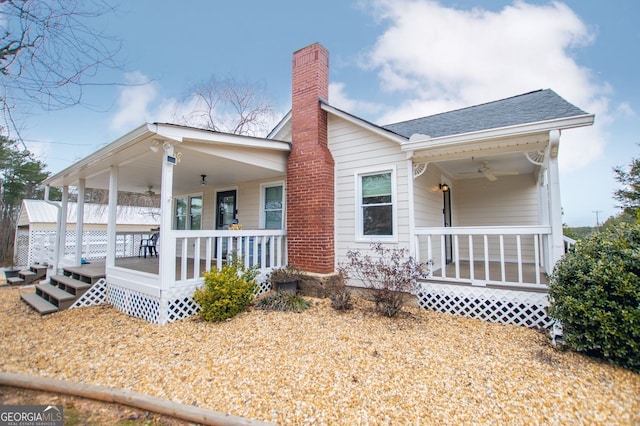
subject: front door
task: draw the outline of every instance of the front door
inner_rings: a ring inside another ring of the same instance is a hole
[[[216,209],[217,213],[216,222],[216,230],[224,230],[229,229],[229,225],[235,222],[237,212],[236,205],[236,190],[230,190],[216,193]]]
[[[217,192],[216,197],[216,230],[229,230],[229,225],[235,222],[237,212],[236,205],[236,190],[231,190],[227,191]],[[222,239],[222,257],[225,258],[228,251],[227,237]],[[216,241],[215,251],[217,257],[217,249],[218,245]]]
[[[443,190],[443,221],[444,227],[451,227],[452,218],[451,209],[451,191],[450,186],[447,186],[447,190]],[[451,263],[453,260],[452,235],[445,235],[445,248],[446,264]]]

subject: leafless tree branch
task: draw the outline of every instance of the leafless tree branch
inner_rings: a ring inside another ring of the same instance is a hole
[[[96,19],[114,10],[106,0],[0,0],[0,98],[4,120],[4,130],[18,132],[12,114],[14,107],[33,104],[48,110],[60,109],[82,103],[83,89],[101,68],[117,68],[115,57],[120,48],[119,42],[91,25]]]
[[[267,101],[263,87],[256,83],[240,83],[233,79],[217,80],[213,75],[210,79],[195,85],[190,89],[187,97],[192,108],[185,114],[174,113],[174,118],[178,123],[222,132],[254,136],[263,135],[269,130],[268,126],[272,123],[275,113],[273,106]]]

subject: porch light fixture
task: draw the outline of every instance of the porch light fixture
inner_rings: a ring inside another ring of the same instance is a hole
[[[206,174],[202,174],[200,175],[201,177],[201,186],[204,187],[206,183],[206,179],[207,175]]]
[[[158,152],[160,144],[160,142],[156,140],[154,140],[151,145],[150,148],[151,151],[154,152]]]
[[[439,184],[439,188],[442,192],[446,192],[450,190],[450,187],[445,183],[441,183]]]

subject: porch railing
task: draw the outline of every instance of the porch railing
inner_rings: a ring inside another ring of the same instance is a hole
[[[244,264],[248,268],[256,266],[261,273],[266,273],[275,268],[285,266],[287,261],[286,244],[286,232],[282,230],[204,230],[200,231],[172,231],[171,235],[176,239],[176,257],[180,258],[179,276],[177,283],[200,279],[201,273],[215,267],[219,269],[233,256],[237,256]]]
[[[487,227],[423,227],[415,229],[416,255],[418,259],[431,265],[432,273],[430,279],[441,281],[460,282],[483,286],[489,284],[515,286],[544,286],[546,282],[543,273],[549,270],[548,257],[546,248],[551,234],[551,228],[547,226],[524,226],[514,227],[491,226]]]

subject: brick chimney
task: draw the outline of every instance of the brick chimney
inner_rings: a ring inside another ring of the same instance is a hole
[[[328,148],[327,133],[327,113],[320,108],[320,98],[328,100],[329,53],[322,45],[316,43],[295,52],[293,56],[292,89],[292,147],[287,166],[287,223],[288,263],[308,272],[323,273],[333,273],[335,268],[334,253],[334,161]]]

